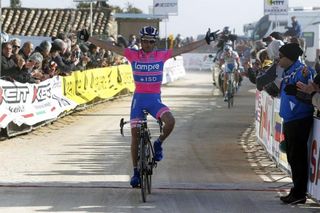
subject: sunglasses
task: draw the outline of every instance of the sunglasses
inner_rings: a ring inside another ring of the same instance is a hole
[[[20,46],[14,45],[11,47],[16,48],[20,48]]]
[[[141,42],[144,43],[154,44],[157,42],[154,40],[150,40],[142,39]]]

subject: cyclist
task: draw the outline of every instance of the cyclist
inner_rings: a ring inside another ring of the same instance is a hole
[[[224,101],[227,101],[227,92],[226,94],[228,77],[227,73],[234,73],[236,82],[238,85],[239,79],[239,74],[238,70],[240,66],[240,60],[239,56],[237,52],[232,50],[232,47],[228,45],[227,44],[224,48],[224,51],[221,56],[220,61],[220,66],[221,68],[224,63],[224,80],[223,85],[224,97]]]
[[[160,92],[163,75],[163,70],[164,62],[170,58],[195,49],[206,44],[210,44],[210,42],[215,40],[217,36],[215,32],[208,31],[204,39],[196,41],[175,49],[163,49],[165,50],[156,49],[156,42],[159,36],[156,28],[152,26],[145,26],[140,31],[141,49],[137,50],[127,48],[119,47],[93,37],[89,37],[87,30],[81,30],[78,35],[81,40],[88,41],[107,50],[109,50],[126,57],[131,64],[133,72],[134,81],[135,85],[135,89],[132,100],[130,119],[131,129],[131,153],[134,172],[130,182],[132,187],[138,187],[140,184],[140,176],[137,167],[138,148],[137,133],[137,125],[143,117],[143,109],[147,110],[154,118],[159,119],[164,123],[163,134],[154,142],[155,160],[159,161],[163,158],[162,145],[164,141],[172,131],[175,124],[175,120],[169,108],[162,103]]]

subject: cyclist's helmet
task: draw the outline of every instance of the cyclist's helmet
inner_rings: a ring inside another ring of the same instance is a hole
[[[226,25],[223,29],[223,34],[231,34],[231,31],[229,27],[227,26]]]
[[[228,45],[227,44],[224,48],[224,50],[225,52],[232,51],[232,47]]]
[[[151,39],[157,39],[159,35],[158,31],[155,27],[151,26],[146,26],[142,28],[139,33],[140,33],[140,37],[142,38]]]

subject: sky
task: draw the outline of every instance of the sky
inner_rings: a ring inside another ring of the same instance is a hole
[[[263,16],[263,10],[264,0],[244,0],[240,1],[236,0],[178,0],[178,16],[170,16],[168,20],[164,21],[160,24],[160,36],[163,36],[171,34],[175,35],[180,34],[184,37],[191,36],[195,37],[200,34],[205,34],[209,27],[213,31],[220,29],[221,31],[224,26],[228,26],[232,29],[234,29],[236,34],[242,35],[243,24],[250,23],[256,21]],[[72,0],[21,0],[23,7],[48,8],[73,8],[77,4]],[[125,7],[129,3],[140,9],[145,13],[149,13],[149,9],[153,4],[153,0],[109,0],[109,4],[116,6]],[[307,7],[316,6],[320,6],[320,0],[289,0],[289,7],[293,7],[302,6]],[[2,8],[9,5],[9,0],[0,0]]]

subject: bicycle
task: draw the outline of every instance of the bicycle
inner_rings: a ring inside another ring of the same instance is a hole
[[[236,88],[236,83],[234,77],[234,72],[228,72],[224,74],[228,75],[227,88],[227,93],[226,97],[227,95],[228,108],[229,108],[233,107],[234,103],[234,96]]]
[[[145,109],[143,112],[144,116],[142,120],[138,124],[138,142],[139,140],[138,147],[138,168],[140,176],[140,180],[141,180],[140,184],[142,200],[144,202],[146,202],[147,192],[151,195],[152,184],[152,180],[153,168],[156,168],[157,164],[154,158],[155,155],[152,143],[151,142],[151,134],[147,124],[147,117],[149,113]],[[125,124],[130,123],[130,121],[124,121],[124,118],[121,118],[120,123],[120,132],[123,137],[123,128]],[[161,120],[157,120],[160,128],[160,133],[162,133],[162,124]]]

